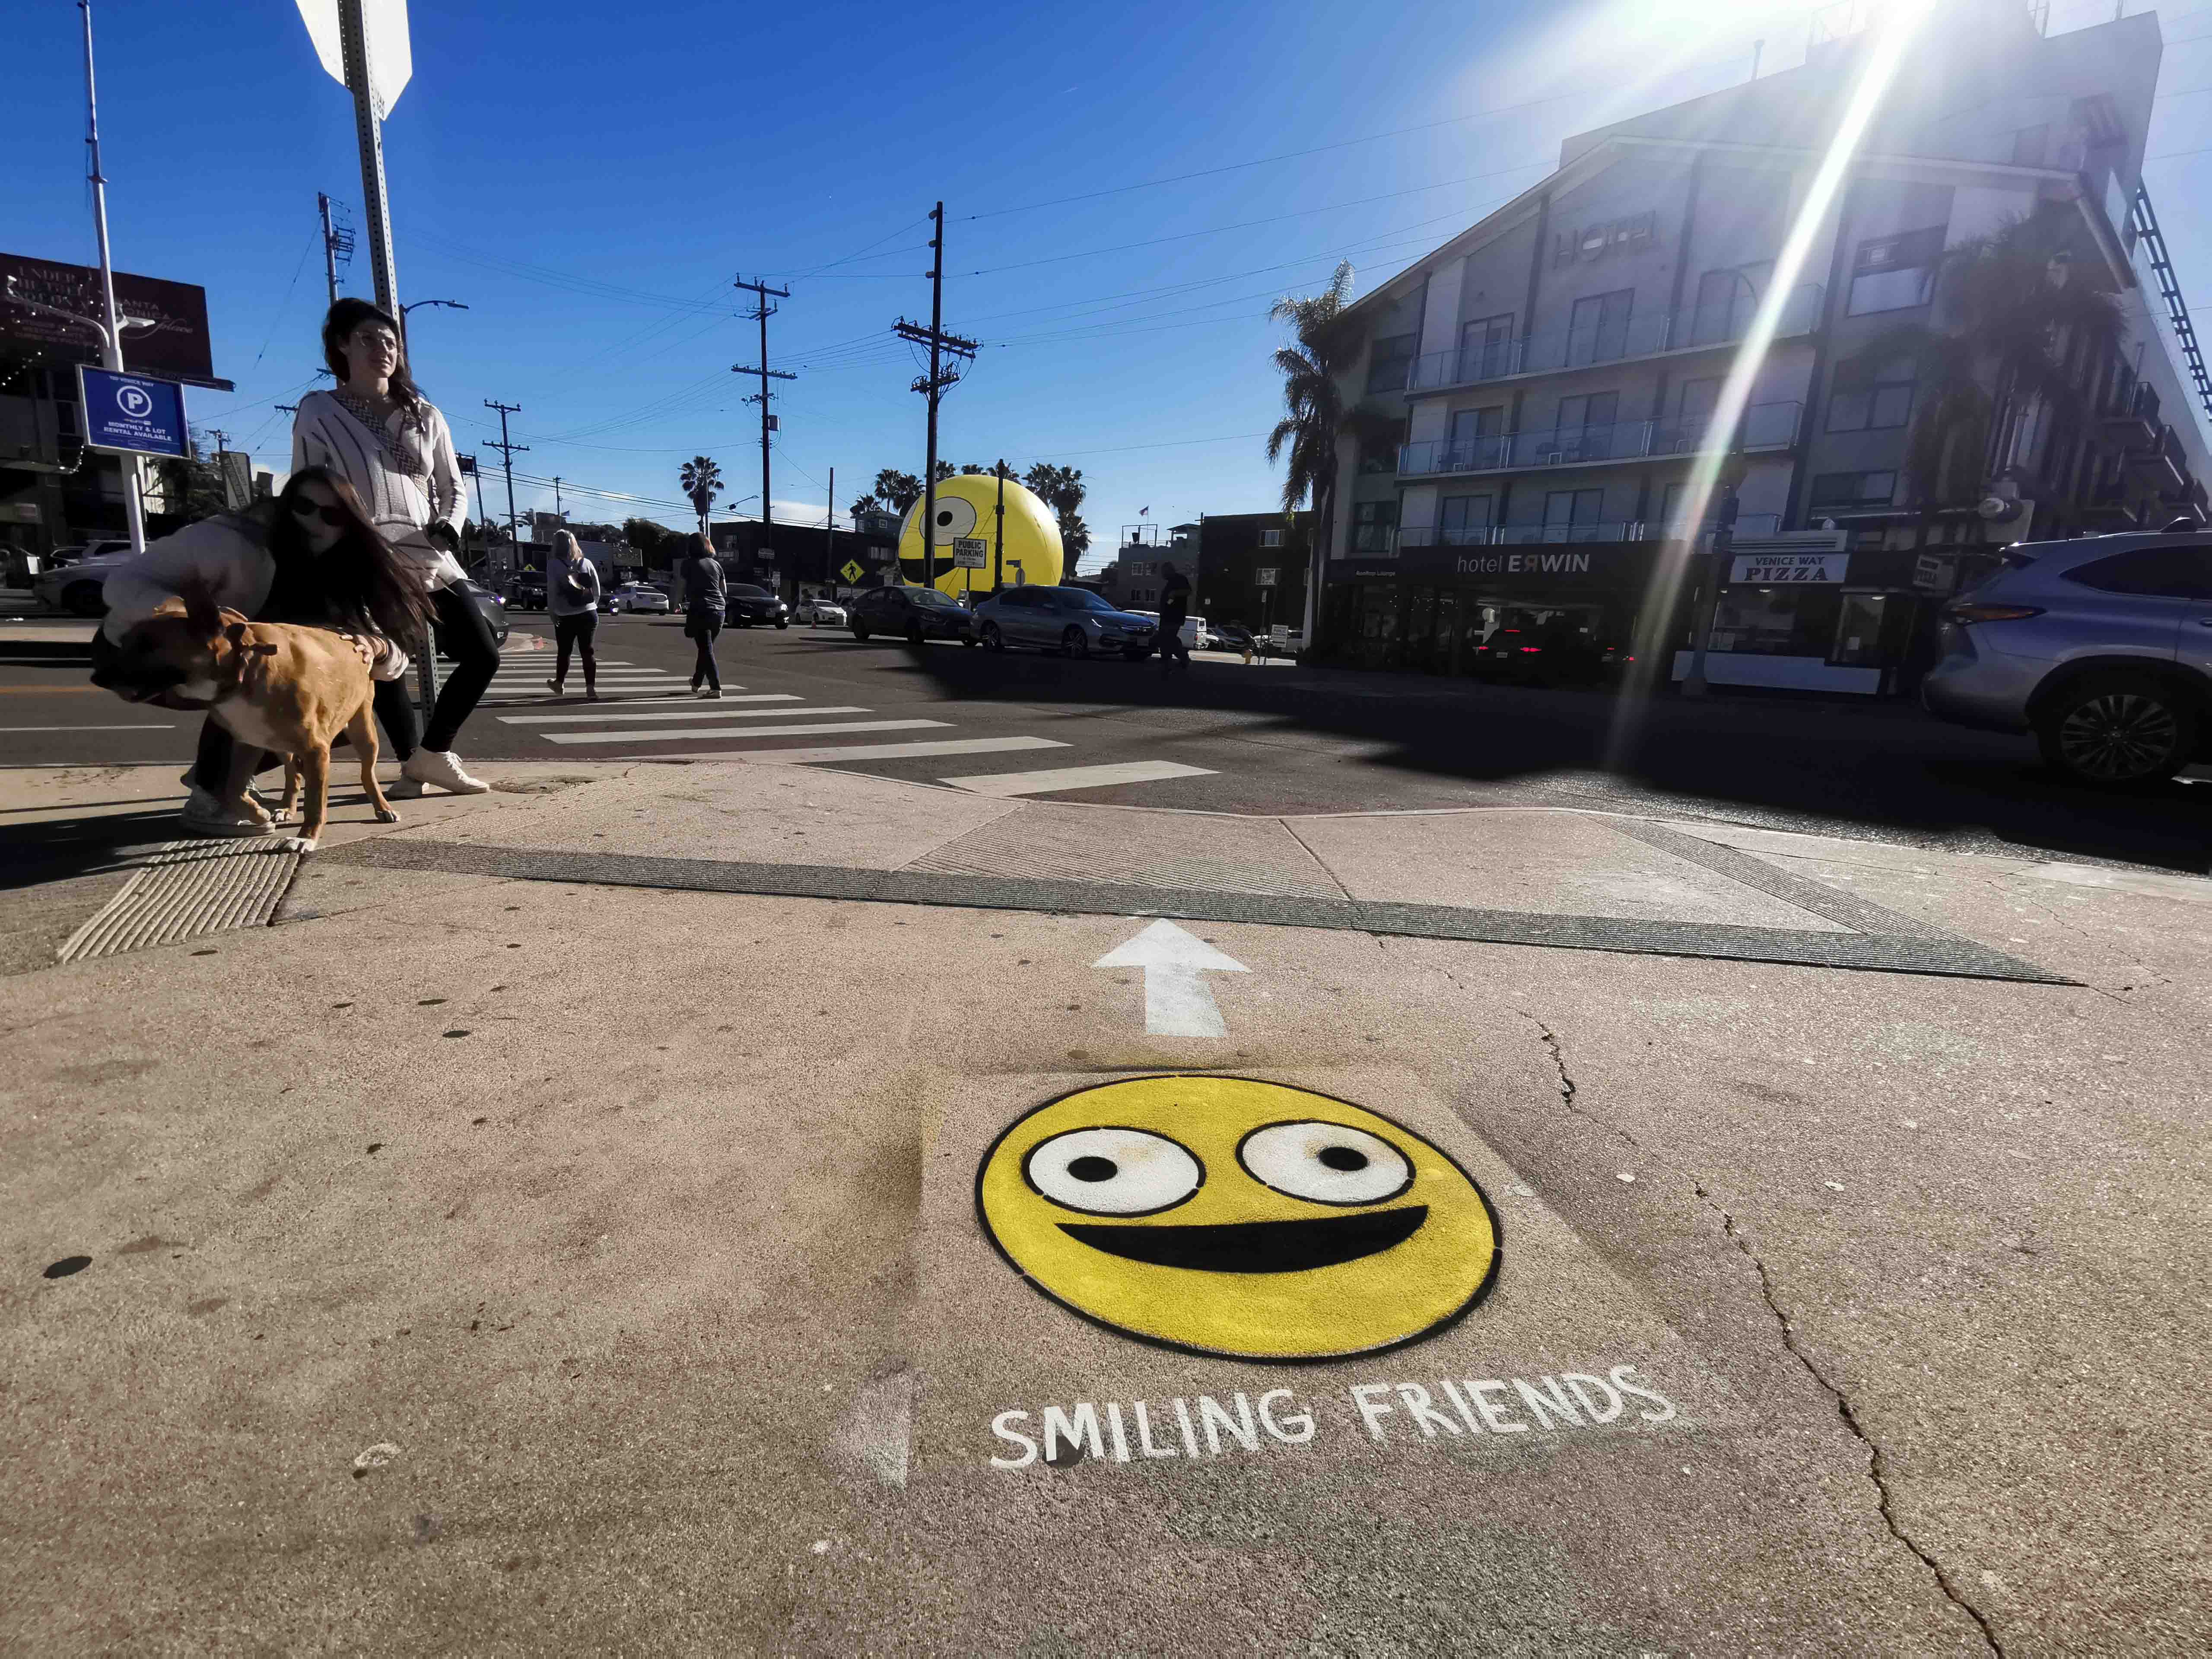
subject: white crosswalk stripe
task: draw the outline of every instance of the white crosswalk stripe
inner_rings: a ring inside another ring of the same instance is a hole
[[[716,749],[606,757],[617,761],[688,761],[738,759],[757,763],[809,763],[891,760],[1006,752],[1067,747],[1065,742],[1027,735],[995,738],[930,740],[764,750]]]
[[[679,698],[631,698],[625,701],[625,713],[584,712],[562,714],[498,716],[502,723],[515,725],[599,721],[617,718],[666,718],[659,715],[629,715],[626,710],[643,703],[677,701],[695,703],[697,700],[687,692]],[[756,694],[732,696],[726,694],[721,703],[793,703],[802,700],[795,694]],[[799,709],[779,708],[769,712],[782,714],[862,713],[870,711],[862,708],[840,707]],[[699,708],[696,712],[702,718],[741,711]]]
[[[700,737],[726,735],[747,738],[945,727],[950,722],[923,719],[844,722],[840,724],[807,723],[779,726],[731,726],[719,730],[685,729],[678,731],[630,730],[601,732],[563,732],[542,734],[549,741],[567,745],[618,742],[659,742],[697,740]]]
[[[1009,797],[1195,776],[1215,775],[1210,769],[1167,761],[1143,761],[1000,774],[984,774],[941,778],[940,783],[987,795]]]
[[[501,716],[503,724],[586,723],[612,719],[654,721],[735,720],[868,714],[873,711],[857,706],[777,707],[769,708],[735,709],[727,707],[728,698],[720,706],[685,699],[690,706],[683,709],[636,714],[625,710],[617,714],[576,714],[536,716]]]

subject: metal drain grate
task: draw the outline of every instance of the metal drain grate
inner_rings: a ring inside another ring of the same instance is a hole
[[[142,865],[125,887],[61,946],[57,958],[64,963],[111,956],[175,942],[222,930],[267,924],[296,871],[301,856],[278,840],[239,842],[181,841],[148,848]]]

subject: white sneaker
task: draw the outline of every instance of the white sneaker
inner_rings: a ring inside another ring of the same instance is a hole
[[[234,808],[195,784],[179,817],[180,826],[190,835],[247,838],[268,836],[276,833],[276,825],[268,818]]]
[[[434,751],[419,749],[403,763],[402,776],[456,794],[472,794],[489,792],[490,785],[465,773],[453,751]]]
[[[423,798],[427,793],[426,787],[421,781],[406,776],[403,774],[399,778],[384,785],[384,793],[388,799],[415,799]]]
[[[723,694],[720,688],[703,687],[696,690],[694,696],[702,700],[721,700]]]

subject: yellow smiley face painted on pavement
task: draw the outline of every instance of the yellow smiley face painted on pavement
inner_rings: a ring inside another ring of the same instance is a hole
[[[1227,1076],[1166,1076],[1128,1079],[1083,1089],[1036,1109],[1003,1132],[984,1157],[976,1176],[979,1218],[1007,1261],[1047,1296],[1091,1320],[1140,1340],[1202,1353],[1280,1362],[1321,1361],[1372,1352],[1434,1335],[1468,1312],[1491,1288],[1500,1257],[1496,1214],[1472,1178],[1441,1149],[1389,1118],[1346,1102],[1287,1085]]]

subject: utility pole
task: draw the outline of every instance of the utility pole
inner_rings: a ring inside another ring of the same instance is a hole
[[[561,487],[563,481],[561,475],[554,475],[553,483],[556,492],[556,517],[565,520],[565,516],[561,491]]]
[[[931,323],[926,331],[902,318],[895,325],[894,333],[910,343],[927,345],[930,354],[928,375],[915,381],[912,388],[927,398],[927,443],[921,533],[925,586],[936,586],[934,545],[939,402],[944,390],[958,381],[961,370],[980,348],[977,342],[944,333],[942,324],[944,204],[940,199],[931,210],[935,233],[928,245],[933,252]]]
[[[732,365],[732,373],[757,374],[761,381],[759,392],[747,400],[758,402],[761,410],[762,501],[763,539],[759,548],[773,552],[768,540],[772,532],[772,496],[770,491],[770,460],[771,434],[777,425],[770,411],[769,380],[793,380],[796,374],[769,368],[767,319],[779,309],[769,303],[769,296],[788,297],[789,289],[774,288],[759,282],[747,283],[740,277],[733,284],[738,289],[753,292],[757,297],[756,308],[749,314],[759,322],[759,361],[757,366]]]
[[[507,405],[494,400],[485,400],[483,406],[499,411],[501,421],[501,439],[495,442],[487,440],[486,447],[499,448],[503,453],[507,488],[511,553],[520,566],[520,541],[513,487],[512,456],[516,453],[528,453],[528,446],[514,445],[508,441],[507,416],[521,410],[520,405]]]
[[[345,82],[354,100],[363,185],[363,208],[377,305],[395,319],[403,318],[396,294],[396,269],[393,257],[380,134],[381,120],[387,112],[374,88],[369,43],[363,15],[363,0],[337,0],[341,46]]]
[[[115,297],[97,118],[92,15],[89,0],[78,0],[83,27],[83,49],[88,109],[87,141],[98,245],[103,308],[101,322],[103,367],[117,373],[125,370],[121,344],[122,325]],[[134,554],[145,550],[142,461],[135,453],[118,459],[122,475],[128,531]]]
[[[825,520],[825,549],[824,577],[833,599],[836,592],[834,556],[834,544],[836,507],[835,468],[833,465],[829,471],[829,482],[827,492],[827,514]]]
[[[341,258],[349,263],[354,249],[354,237],[351,229],[334,226],[331,212],[332,202],[328,194],[319,192],[318,198],[325,258],[326,286],[329,303],[334,305],[339,296],[337,270]]]
[[[1005,484],[1007,474],[1006,464],[1001,457],[994,466],[997,476],[997,496],[995,512],[994,588],[994,593],[1003,587],[1003,550],[1005,508]]]

